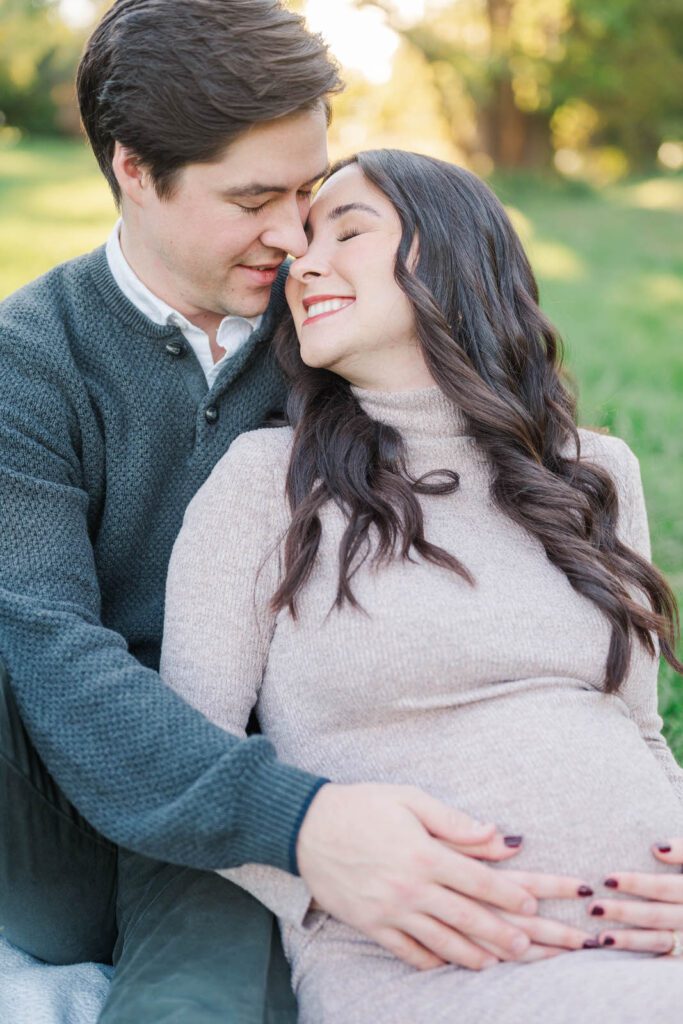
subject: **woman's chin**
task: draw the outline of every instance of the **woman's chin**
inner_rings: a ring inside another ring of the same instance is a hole
[[[309,368],[320,369],[333,370],[338,361],[330,353],[328,348],[325,352],[317,351],[315,348],[302,346],[300,350],[302,360]]]

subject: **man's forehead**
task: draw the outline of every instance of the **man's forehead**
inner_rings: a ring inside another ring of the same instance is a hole
[[[322,111],[311,110],[274,121],[253,125],[230,142],[213,164],[216,169],[224,173],[226,188],[261,185],[272,186],[285,191],[308,182],[317,181],[328,170],[327,143],[327,126]]]

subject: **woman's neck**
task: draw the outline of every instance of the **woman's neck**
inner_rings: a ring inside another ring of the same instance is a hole
[[[372,419],[396,428],[405,439],[451,437],[467,435],[468,431],[464,415],[434,383],[432,386],[401,390],[383,390],[369,389],[351,386],[352,392],[365,412]]]

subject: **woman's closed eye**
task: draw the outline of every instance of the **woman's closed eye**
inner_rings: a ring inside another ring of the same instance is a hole
[[[351,229],[344,233],[343,233],[337,237],[337,242],[343,242],[352,238],[360,235],[362,233],[357,229]]]

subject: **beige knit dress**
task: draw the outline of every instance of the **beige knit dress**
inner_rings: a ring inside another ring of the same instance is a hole
[[[268,603],[281,575],[281,539],[289,523],[284,488],[291,443],[290,429],[260,430],[238,438],[191,504],[175,547],[169,573],[162,674],[185,698],[226,729],[242,735],[252,706],[280,758],[339,782],[372,781],[413,784],[502,830],[525,835],[523,852],[505,867],[582,876],[601,895],[606,874],[615,870],[672,871],[650,855],[651,843],[683,832],[683,774],[665,744],[657,711],[656,665],[636,643],[630,673],[618,696],[602,693],[609,627],[596,606],[576,593],[533,538],[494,507],[489,494],[490,474],[486,459],[464,428],[462,418],[436,387],[397,394],[353,390],[369,416],[399,428],[407,443],[412,474],[445,468],[458,471],[461,486],[452,496],[422,496],[426,536],[458,557],[475,577],[475,585],[419,559],[373,569],[367,562],[353,578],[354,591],[368,615],[348,607],[332,613],[343,515],[332,504],[322,513],[323,537],[318,563],[299,601],[299,618],[269,612]],[[424,974],[411,969],[348,927],[319,912],[307,912],[309,895],[302,880],[272,868],[251,865],[225,872],[279,913],[303,1024],[579,1024],[610,1024],[679,1024],[683,1019],[683,961],[603,949],[572,952],[536,964],[501,964],[480,973],[449,966]],[[647,524],[637,460],[621,440],[581,431],[582,456],[609,468],[619,486],[619,532],[628,545],[649,555]],[[584,901],[546,901],[541,913],[598,932]]]

